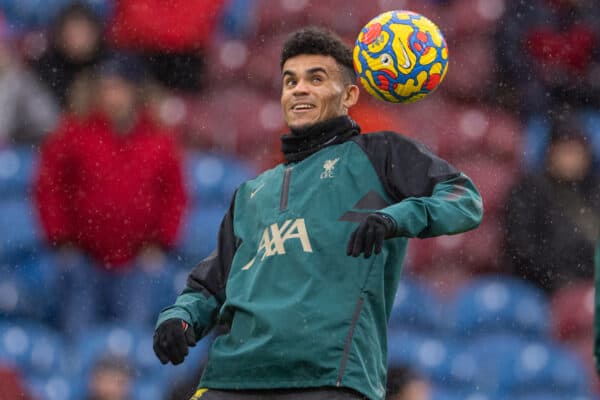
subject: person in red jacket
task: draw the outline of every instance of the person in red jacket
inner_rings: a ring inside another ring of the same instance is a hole
[[[148,68],[160,82],[172,88],[187,91],[199,91],[202,87],[201,75],[205,58],[204,52],[213,38],[218,28],[225,0],[121,0],[115,3],[115,10],[107,31],[109,42],[116,48],[128,51],[135,51],[144,54]]]
[[[51,244],[66,253],[65,249],[78,249],[93,261],[93,271],[79,265],[64,270],[67,276],[60,279],[70,285],[64,292],[66,326],[73,330],[88,318],[92,318],[104,299],[123,307],[109,307],[109,316],[120,318],[131,316],[137,320],[146,318],[147,310],[136,309],[135,302],[148,302],[149,292],[140,299],[134,297],[144,290],[139,273],[157,272],[135,267],[142,258],[144,265],[156,265],[164,258],[163,250],[172,246],[176,240],[186,201],[179,153],[173,137],[156,125],[151,116],[141,108],[137,97],[139,81],[143,75],[135,59],[118,54],[100,65],[96,94],[97,104],[89,116],[82,120],[67,116],[43,146],[35,187],[35,198],[41,223]],[[139,284],[127,284],[133,280]]]

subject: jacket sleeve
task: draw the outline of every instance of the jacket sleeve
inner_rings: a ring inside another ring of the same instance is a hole
[[[48,240],[53,245],[59,245],[73,239],[71,217],[68,206],[73,203],[71,197],[75,192],[72,185],[72,173],[77,170],[76,166],[73,161],[70,142],[68,135],[68,124],[64,124],[49,137],[42,147],[38,169],[34,184],[34,196],[38,214]]]
[[[199,263],[189,274],[185,288],[177,298],[175,304],[164,309],[159,315],[156,327],[166,320],[173,318],[180,318],[193,326],[198,340],[210,332],[217,322],[218,313],[225,300],[225,289],[232,261],[239,244],[234,232],[233,224],[235,199],[222,220],[218,236],[217,247],[213,253]]]
[[[455,234],[471,230],[480,224],[483,213],[481,196],[471,180],[444,160],[436,156],[422,144],[392,132],[385,132],[374,134],[363,135],[357,139],[370,159],[387,192],[395,203],[378,211],[387,215],[395,222],[395,236],[427,238],[447,234]]]

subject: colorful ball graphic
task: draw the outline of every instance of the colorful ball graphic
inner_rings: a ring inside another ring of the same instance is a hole
[[[395,10],[383,13],[368,22],[359,33],[353,52],[354,67],[364,88],[372,95],[381,100],[398,103],[409,103],[421,99],[436,89],[444,78],[448,68],[448,49],[442,33],[434,23],[420,14],[402,10]]]

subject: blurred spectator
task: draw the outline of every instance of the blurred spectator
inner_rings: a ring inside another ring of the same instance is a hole
[[[402,366],[390,368],[388,372],[386,394],[386,400],[427,400],[431,399],[431,390],[430,383],[424,378],[408,367]]]
[[[0,366],[0,400],[30,400],[31,397],[25,388],[21,378],[17,371],[8,367]]]
[[[552,121],[556,118],[560,118],[564,114],[573,114],[576,121],[582,128],[582,133],[586,138],[592,154],[594,167],[596,172],[600,171],[600,112],[596,109],[583,109],[575,107],[567,103],[559,103],[542,114],[529,116],[524,127],[523,154],[522,164],[530,171],[537,170],[542,170],[544,167],[545,156],[550,139],[552,127]]]
[[[126,360],[112,356],[100,358],[94,366],[89,380],[87,400],[126,400],[131,399],[130,395],[133,376],[131,368]]]
[[[566,100],[575,105],[598,105],[600,86],[597,77],[600,66],[600,3],[594,0],[535,0],[526,2],[520,1],[508,2],[508,8],[501,21],[497,42],[497,55],[502,74],[511,89],[516,89],[509,95],[518,108],[525,111],[526,115],[542,112],[552,105],[553,101]]]
[[[45,135],[54,128],[58,114],[58,106],[50,94],[37,81],[35,76],[19,62],[19,56],[12,43],[12,33],[0,14],[0,147],[7,144],[39,143]]]
[[[507,205],[506,236],[506,250],[516,274],[537,284],[548,291],[553,291],[578,278],[588,279],[593,277],[593,259],[594,245],[600,225],[600,187],[597,176],[593,175],[591,152],[576,120],[571,116],[555,120],[551,141],[546,156],[546,168],[544,172],[529,174],[514,188]]]
[[[121,0],[115,4],[115,13],[109,31],[109,36],[114,45],[120,49],[142,52],[146,57],[149,68],[158,81],[172,88],[184,90],[198,90],[201,86],[202,65],[204,61],[203,52],[213,38],[225,0],[173,0],[166,2],[162,0]]]
[[[66,102],[64,108],[64,115],[68,115],[76,119],[83,120],[88,117],[93,110],[94,105],[93,102],[95,80],[94,77],[94,71],[90,69],[91,70],[84,70],[77,74],[69,86],[66,93]]]
[[[58,17],[50,33],[50,43],[48,48],[39,59],[32,62],[34,67],[41,79],[50,89],[59,101],[61,105],[65,106],[67,99],[67,90],[77,74],[84,70],[95,66],[104,58],[106,51],[103,41],[103,26],[99,19],[89,7],[79,2],[75,2],[65,8]]]
[[[142,71],[136,59],[123,55],[116,55],[100,64],[97,94],[97,102],[89,117],[82,119],[67,114],[57,130],[43,146],[35,190],[36,202],[43,227],[50,243],[60,249],[59,258],[69,260],[62,271],[65,275],[60,281],[65,287],[62,291],[65,310],[63,314],[67,328],[74,331],[84,328],[87,321],[92,320],[104,302],[112,303],[108,317],[145,319],[144,310],[134,306],[148,304],[150,293],[145,293],[141,283],[155,279],[158,270],[165,264],[163,252],[175,243],[187,198],[184,191],[180,156],[172,135],[157,126],[146,110],[138,104],[138,92]],[[79,256],[73,254],[74,248],[92,258],[96,266],[87,269]],[[154,310],[146,310],[149,318]]]

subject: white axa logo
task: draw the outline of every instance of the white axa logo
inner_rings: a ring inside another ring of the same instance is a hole
[[[251,268],[261,251],[263,251],[261,260],[274,255],[279,255],[286,254],[284,243],[290,239],[298,239],[302,246],[303,252],[312,252],[312,247],[307,232],[304,218],[293,220],[287,220],[280,226],[276,223],[272,224],[268,227],[264,229],[261,240],[259,244],[256,256],[241,269],[246,270]]]
[[[336,164],[339,160],[340,158],[339,157],[334,159],[328,160],[326,160],[323,165],[324,171],[321,173],[320,178],[322,179],[333,178],[334,176],[334,169]]]

